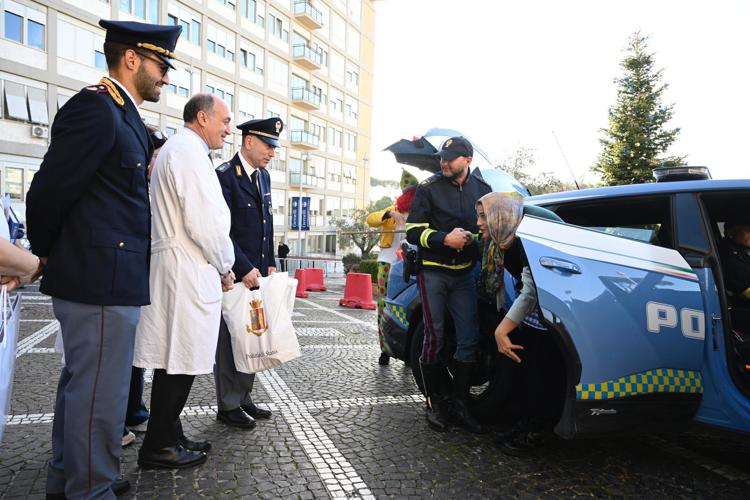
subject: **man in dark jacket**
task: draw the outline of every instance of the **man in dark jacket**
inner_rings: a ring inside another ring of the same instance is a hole
[[[479,337],[477,318],[477,292],[472,270],[480,256],[477,233],[475,204],[480,197],[490,192],[491,188],[482,178],[471,173],[470,166],[473,155],[473,147],[465,137],[454,137],[447,140],[437,154],[440,158],[441,171],[419,184],[406,224],[408,242],[418,246],[422,269],[417,278],[422,304],[424,331],[424,342],[420,363],[428,401],[427,422],[433,428],[442,432],[449,428],[449,402],[444,398],[445,392],[452,392],[454,412],[459,424],[474,432],[483,432],[483,428],[469,413],[467,406],[471,375],[476,361],[476,350]],[[440,359],[445,340],[444,330],[446,309],[450,313],[456,326],[456,351],[450,368],[453,375],[453,389],[448,391],[441,390],[441,383],[447,379]]]
[[[47,498],[105,498],[128,489],[128,481],[116,481],[119,470],[121,443],[134,347],[134,339],[141,306],[149,304],[150,211],[146,172],[153,149],[137,108],[143,101],[158,102],[163,86],[170,82],[167,74],[181,27],[103,20],[99,24],[107,30],[103,49],[110,74],[97,84],[84,88],[61,108],[53,121],[51,145],[30,187],[27,198],[28,237],[33,251],[46,265],[40,291],[52,296],[54,313],[61,326],[65,359],[57,390],[52,435],[52,458],[48,466]]]
[[[251,120],[237,126],[243,133],[241,150],[233,158],[216,169],[225,199],[230,209],[232,219],[230,236],[235,247],[235,263],[233,269],[238,282],[251,289],[259,286],[259,278],[275,272],[272,206],[270,176],[266,167],[275,155],[275,148],[279,146],[278,136],[283,129],[283,122],[279,117],[259,120]],[[255,428],[255,419],[269,419],[271,411],[257,407],[252,400],[251,393],[255,376],[237,371],[235,367],[230,335],[222,317],[214,370],[218,406],[217,419],[228,425],[248,429]]]
[[[289,247],[285,243],[284,241],[280,241],[277,250],[277,255],[280,260],[280,268],[282,272],[287,271],[287,264],[286,259],[290,251]]]

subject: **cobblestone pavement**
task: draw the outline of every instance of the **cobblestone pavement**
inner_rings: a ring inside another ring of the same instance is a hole
[[[697,427],[671,434],[552,443],[535,458],[509,458],[495,449],[490,436],[476,436],[460,431],[441,435],[426,429],[422,402],[408,368],[398,360],[385,367],[377,366],[375,312],[341,308],[336,304],[342,295],[343,281],[329,280],[329,292],[310,293],[310,299],[297,299],[294,317],[304,356],[276,370],[259,374],[254,392],[256,401],[274,411],[274,416],[249,432],[223,426],[215,420],[215,397],[212,375],[197,377],[182,420],[189,437],[211,440],[214,448],[204,466],[183,471],[140,471],[135,460],[144,433],[137,433],[136,444],[123,450],[122,471],[133,487],[123,498],[428,498],[635,497],[664,498],[738,498],[750,496],[750,438]],[[4,498],[44,498],[45,462],[49,457],[53,402],[61,358],[53,352],[56,330],[50,299],[39,294],[36,287],[25,288],[12,408],[0,450],[0,495]],[[147,374],[146,397],[148,402],[151,381]]]

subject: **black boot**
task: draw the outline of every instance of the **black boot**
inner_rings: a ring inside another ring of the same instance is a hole
[[[470,412],[468,406],[469,393],[471,378],[475,363],[467,363],[454,360],[453,369],[454,380],[453,415],[458,425],[463,428],[473,433],[481,434],[487,432],[484,427]]]
[[[420,362],[421,371],[427,399],[427,404],[426,419],[429,426],[433,429],[440,432],[447,432],[450,428],[448,406],[449,402],[441,392],[441,381],[444,370],[443,366],[439,363],[424,364]]]

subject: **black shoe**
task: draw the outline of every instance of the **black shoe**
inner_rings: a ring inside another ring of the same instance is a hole
[[[120,478],[120,479],[115,480],[111,487],[112,490],[115,496],[119,496],[127,492],[130,488],[130,484],[128,480]]]
[[[442,401],[438,402],[432,401],[432,407],[428,407],[426,413],[426,420],[430,428],[438,432],[448,432],[451,428],[448,412],[442,408],[447,401]]]
[[[226,411],[220,410],[217,413],[217,419],[223,423],[230,426],[247,429],[251,429],[255,428],[256,424],[255,420],[240,408]]]
[[[389,365],[390,356],[389,355],[385,353],[381,353],[379,358],[378,363],[380,366],[384,366]]]
[[[456,425],[475,434],[483,434],[487,432],[487,430],[471,413],[465,400],[461,399],[454,399],[452,407],[453,410],[452,415]]]
[[[178,441],[179,445],[187,450],[195,452],[202,452],[207,453],[211,450],[212,446],[210,442],[206,441],[195,441],[191,440],[184,436],[182,436]]]
[[[205,453],[201,452],[196,452],[187,450],[181,446],[177,445],[163,448],[158,450],[150,450],[142,448],[139,450],[138,465],[143,469],[180,469],[187,468],[199,465],[205,462],[207,457]]]
[[[64,493],[46,493],[46,497],[45,495],[46,500],[66,500]]]
[[[453,416],[457,424],[461,427],[473,433],[482,434],[486,432],[486,429],[471,413],[468,406],[468,401],[472,374],[476,363],[459,362],[454,360],[453,366],[454,382],[453,405]]]
[[[543,445],[546,440],[546,434],[535,432],[525,432],[500,444],[501,451],[511,456],[518,457],[526,456],[534,454],[535,450],[542,445]]]
[[[272,412],[269,410],[263,409],[257,406],[253,403],[254,404],[241,405],[240,408],[248,415],[254,419],[270,419]]]
[[[441,364],[437,363],[426,364],[420,363],[425,391],[428,401],[428,405],[426,413],[426,419],[429,427],[438,432],[445,432],[451,429],[450,422],[449,401],[444,397],[441,389],[442,383],[442,378],[445,370]]]

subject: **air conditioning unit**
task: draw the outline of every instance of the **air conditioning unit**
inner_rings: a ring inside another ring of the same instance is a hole
[[[47,126],[39,125],[32,125],[30,131],[32,137],[39,138],[49,138],[49,129]]]

